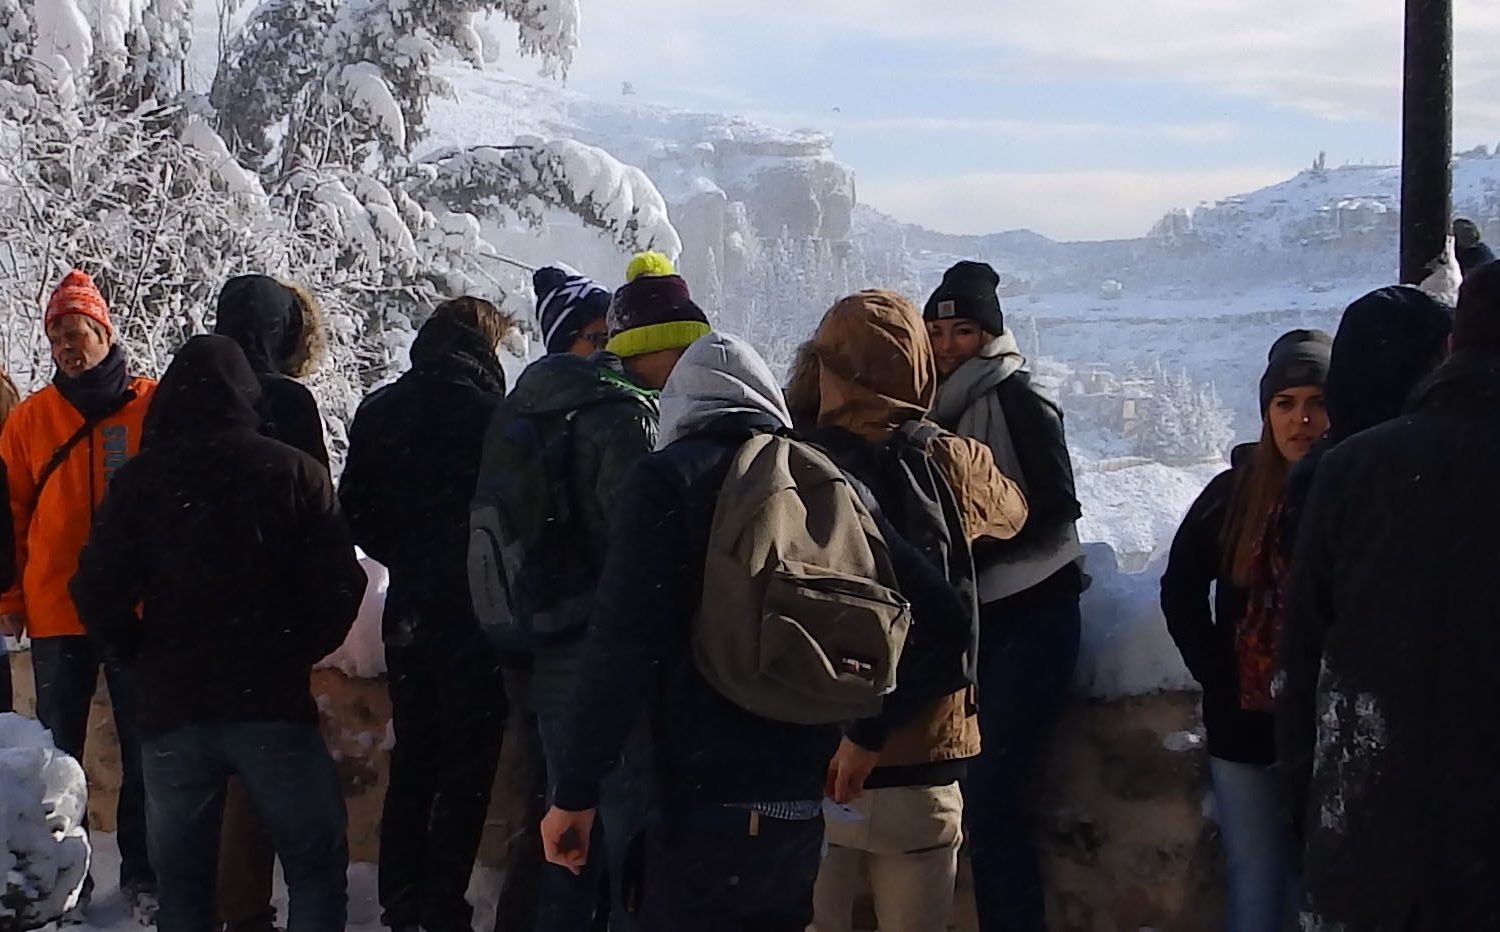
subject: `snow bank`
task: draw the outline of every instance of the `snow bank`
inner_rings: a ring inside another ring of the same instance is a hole
[[[1164,690],[1197,688],[1168,633],[1159,603],[1160,578],[1166,562],[1164,550],[1142,573],[1121,573],[1114,551],[1104,543],[1085,544],[1086,568],[1093,582],[1082,598],[1083,630],[1079,664],[1075,672],[1075,686],[1089,697],[1112,699]]]
[[[1227,467],[1222,462],[1183,468],[1173,467],[1154,462],[1132,463],[1119,468],[1108,462],[1084,463],[1075,457],[1077,493],[1084,510],[1078,530],[1082,539],[1106,544],[1123,557],[1153,554],[1169,545],[1182,517],[1210,479]],[[1140,562],[1128,564],[1139,568]]]
[[[323,669],[335,669],[352,678],[373,678],[384,674],[387,670],[382,633],[382,619],[389,582],[389,573],[385,567],[361,553],[360,562],[367,576],[367,588],[356,619],[344,643],[316,666]]]
[[[49,734],[37,721],[12,713],[0,715],[0,877],[4,878],[4,892],[0,896],[0,931],[38,928],[54,921],[76,904],[90,864],[90,847],[82,826],[87,800],[87,784],[81,764],[56,749]]]

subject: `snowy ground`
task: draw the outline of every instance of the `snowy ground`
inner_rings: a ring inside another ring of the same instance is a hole
[[[76,928],[83,932],[138,932],[143,928],[131,917],[117,886],[119,859],[115,838],[112,834],[97,833],[92,836],[95,846],[93,875],[98,885],[86,924],[80,927],[69,927],[61,932]],[[354,863],[349,868],[349,919],[347,927],[352,932],[383,932],[377,894],[375,865],[366,863]],[[502,877],[497,871],[483,867],[476,869],[467,898],[475,909],[475,929],[492,932],[494,925],[494,914]],[[278,868],[274,901],[284,927],[286,914],[286,893]],[[55,927],[48,927],[48,932],[55,932]]]

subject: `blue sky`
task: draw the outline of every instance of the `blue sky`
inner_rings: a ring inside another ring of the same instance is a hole
[[[582,0],[580,47],[567,83],[586,93],[617,96],[624,80],[651,102],[739,114],[789,128],[812,126],[834,133],[836,153],[857,171],[860,200],[907,220],[950,232],[975,233],[1025,227],[1062,239],[1141,235],[1165,210],[1227,196],[1287,177],[1326,150],[1330,164],[1395,161],[1399,154],[1401,1],[1391,0],[690,0],[652,6],[613,0]],[[1458,148],[1500,143],[1500,39],[1500,2],[1456,0]]]

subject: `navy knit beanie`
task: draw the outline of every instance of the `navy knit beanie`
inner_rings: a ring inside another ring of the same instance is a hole
[[[533,274],[533,284],[537,299],[537,316],[546,352],[550,354],[566,353],[588,325],[607,316],[611,299],[610,292],[589,278],[554,267],[543,267]]]

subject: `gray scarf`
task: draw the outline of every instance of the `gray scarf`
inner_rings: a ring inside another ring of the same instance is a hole
[[[981,440],[991,448],[997,466],[1003,474],[1015,480],[1025,494],[1027,485],[1005,415],[996,391],[999,385],[1024,367],[1026,362],[1012,333],[1007,330],[984,346],[978,355],[963,364],[940,384],[932,411],[934,420],[960,435]]]
[[[940,385],[932,412],[937,422],[958,434],[981,440],[991,449],[998,470],[1018,483],[1024,495],[1030,492],[997,390],[1001,383],[1025,367],[1025,360],[1009,329],[986,345],[976,357],[966,362]],[[1082,554],[1075,527],[1069,525],[1055,542],[1023,557],[1007,559],[980,566],[978,583],[981,602],[986,604],[1013,596],[1041,583]]]

